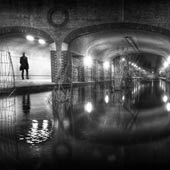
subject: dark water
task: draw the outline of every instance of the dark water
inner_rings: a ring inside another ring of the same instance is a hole
[[[10,97],[0,97],[0,169],[61,169],[67,167],[80,168],[78,169],[95,167],[115,168],[140,167],[144,166],[151,167],[164,166],[169,164],[170,158],[170,105],[169,101],[170,89],[170,85],[162,81],[150,81],[148,82],[136,82],[134,88],[120,91],[111,91],[109,84],[97,85],[93,85],[84,87],[74,88],[72,92],[72,100],[58,103],[58,99],[62,99],[63,93],[55,90],[41,93],[29,93],[22,95],[17,95]],[[70,97],[70,90],[63,91]]]

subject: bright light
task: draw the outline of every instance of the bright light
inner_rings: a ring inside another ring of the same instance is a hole
[[[104,99],[106,104],[109,102],[109,96],[107,94]]]
[[[108,70],[109,69],[109,65],[110,66],[108,61],[105,61],[103,64],[104,69]]]
[[[90,56],[86,56],[86,58],[85,56],[83,61],[85,66],[91,67],[93,63],[92,58]]]
[[[122,98],[123,102],[125,100],[125,96],[123,96]]]
[[[166,105],[167,112],[168,111],[170,111],[170,105],[169,101]]]
[[[124,56],[121,60],[121,61],[125,61],[125,60]]]
[[[134,67],[137,68],[137,66],[138,65],[134,64]]]
[[[88,111],[86,112],[91,113],[93,109],[92,103],[91,102],[87,102],[84,107],[85,111]]]
[[[48,120],[43,120],[43,125],[42,123],[43,130],[46,130],[48,127]]]
[[[45,40],[43,39],[39,39],[38,42],[43,45],[46,44]]]
[[[165,104],[168,100],[168,98],[165,94],[162,98],[162,99]]]
[[[34,37],[31,35],[27,35],[26,38],[28,41],[34,41]]]
[[[164,62],[163,67],[164,65],[164,68],[168,67],[169,63],[168,62]]]
[[[38,121],[34,120],[32,122],[32,128],[34,129],[38,129]]]

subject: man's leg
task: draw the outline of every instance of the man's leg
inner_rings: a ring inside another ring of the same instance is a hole
[[[22,81],[24,78],[24,69],[22,69],[21,75],[22,77]]]
[[[29,79],[28,73],[28,69],[26,69],[26,78]]]

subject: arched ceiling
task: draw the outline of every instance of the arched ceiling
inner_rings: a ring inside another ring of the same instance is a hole
[[[170,54],[170,37],[167,36],[162,34],[153,32],[136,30],[126,29],[121,28],[123,29],[108,30],[104,30],[94,33],[89,33],[88,35],[80,36],[72,41],[72,42],[69,46],[69,51],[73,52],[74,53],[79,54],[84,56],[89,55],[94,58],[96,58],[100,60],[108,60],[111,58],[113,58],[118,55],[125,55],[125,56],[129,54],[138,57],[138,60],[141,56],[140,62],[143,66],[156,71],[161,65],[164,59],[165,60]]]

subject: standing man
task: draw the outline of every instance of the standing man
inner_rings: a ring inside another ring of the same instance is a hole
[[[26,70],[26,78],[29,79],[28,72],[29,66],[27,58],[25,55],[25,51],[22,56],[20,58],[20,65],[21,63],[20,68],[21,72],[22,71],[21,75],[22,77],[22,81],[24,78],[24,70]]]

